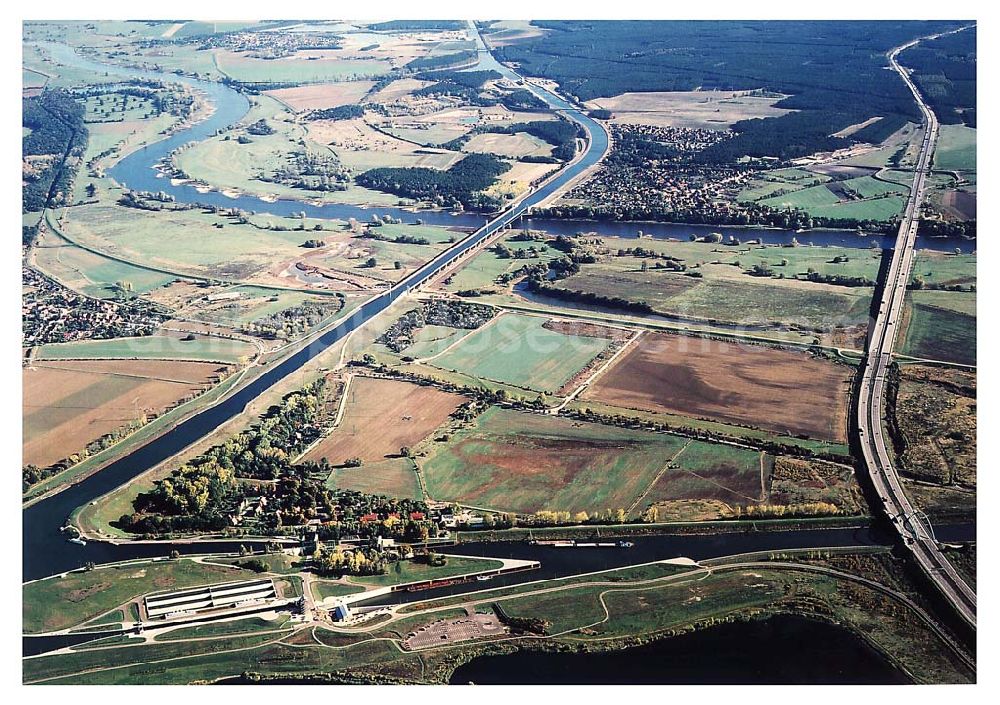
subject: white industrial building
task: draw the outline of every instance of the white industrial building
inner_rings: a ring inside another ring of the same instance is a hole
[[[149,618],[168,617],[214,609],[227,608],[274,599],[278,596],[272,579],[258,579],[189,589],[145,597],[146,612]]]

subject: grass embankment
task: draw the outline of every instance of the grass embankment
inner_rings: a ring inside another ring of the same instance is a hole
[[[22,588],[22,628],[25,633],[36,633],[60,630],[80,624],[101,615],[143,594],[159,591],[238,580],[251,574],[238,569],[203,564],[185,559],[171,561],[143,562],[74,572],[25,584]]]
[[[176,641],[214,637],[219,637],[251,633],[275,631],[285,626],[289,619],[289,615],[280,615],[274,620],[257,617],[253,617],[244,619],[213,622],[190,627],[186,627],[175,629],[154,636],[155,641]]]

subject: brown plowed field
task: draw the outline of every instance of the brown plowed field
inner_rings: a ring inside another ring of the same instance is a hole
[[[214,363],[149,360],[101,360],[97,361],[57,361],[36,363],[35,369],[23,369],[23,413],[22,464],[48,466],[84,449],[87,444],[135,420],[143,413],[158,415],[179,400],[203,390],[224,366]]]
[[[751,426],[786,434],[805,434],[814,438],[842,442],[846,440],[847,406],[852,371],[849,367],[817,359],[803,352],[729,343],[663,334],[652,334],[628,351],[581,396],[616,406],[656,412],[664,412]]]
[[[448,419],[449,415],[466,399],[460,395],[401,381],[358,377],[353,380],[348,388],[346,406],[341,423],[331,434],[309,452],[305,459],[318,461],[325,456],[331,464],[337,465],[352,457],[359,457],[365,462],[374,462],[399,453],[401,447],[415,445]]]

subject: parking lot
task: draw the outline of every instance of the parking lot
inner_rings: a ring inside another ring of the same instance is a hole
[[[490,614],[477,614],[437,621],[423,626],[407,635],[403,643],[406,648],[416,650],[442,644],[451,643],[497,636],[506,633],[506,629],[500,622],[496,615],[491,612]]]

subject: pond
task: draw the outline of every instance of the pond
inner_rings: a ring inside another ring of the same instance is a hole
[[[519,651],[512,654],[478,657],[455,670],[450,680],[451,684],[580,684],[593,685],[742,684],[765,685],[871,684],[904,684],[912,681],[865,641],[844,627],[796,616],[782,615],[765,620],[724,625],[623,650],[597,653],[560,653]]]

